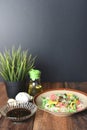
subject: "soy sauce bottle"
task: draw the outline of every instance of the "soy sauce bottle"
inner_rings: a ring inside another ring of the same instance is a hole
[[[41,71],[40,71],[36,69],[31,69],[29,72],[30,81],[29,84],[28,92],[31,96],[35,96],[37,93],[42,92],[41,78]]]

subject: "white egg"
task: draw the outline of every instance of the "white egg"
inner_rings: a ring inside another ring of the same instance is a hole
[[[29,100],[29,95],[27,93],[23,92],[19,92],[16,96],[15,98],[16,100],[17,101],[21,103],[27,103]]]
[[[27,96],[29,101],[31,101],[33,98],[34,97],[25,92],[20,92],[23,94]]]
[[[12,105],[16,106],[16,100],[11,98],[9,99],[8,99],[7,103],[11,106]]]

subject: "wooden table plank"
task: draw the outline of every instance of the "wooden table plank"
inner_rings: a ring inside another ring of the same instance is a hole
[[[6,91],[5,84],[1,82],[0,85],[0,107],[1,107],[6,104],[6,103],[8,99]]]
[[[53,83],[49,82],[45,82],[47,83],[42,83],[43,89],[44,90],[56,88],[64,88],[65,87],[65,83],[63,82],[51,82]]]
[[[70,88],[80,90],[87,93],[87,82],[65,82],[65,88]]]
[[[32,130],[33,128],[33,122],[35,117],[34,116],[32,117],[26,121],[21,123],[14,123],[7,119],[3,117],[0,119],[0,129],[3,128],[3,130],[5,129],[9,130],[7,129],[12,130]],[[7,102],[8,98],[6,92],[5,84],[4,83],[0,83],[0,107],[4,106]]]
[[[40,110],[38,110],[36,114],[36,117],[35,118],[33,130],[87,130],[87,110],[83,112],[76,114],[73,115],[68,117],[60,117],[52,115],[48,113],[44,112]]]
[[[10,120],[3,117],[0,121],[0,129],[3,128],[7,129],[5,128],[9,129],[8,128],[12,130],[32,130],[33,128],[34,116],[32,117],[26,121],[19,123],[15,123],[10,121]]]
[[[67,130],[67,124],[66,126],[67,122],[67,119],[64,117],[58,117],[50,114],[46,112],[41,111],[43,110],[38,110],[36,114],[36,118],[35,118],[33,130]]]
[[[67,127],[68,125],[67,130],[87,130],[87,110],[84,111],[76,114],[75,114],[72,116],[71,116],[69,121],[68,122]]]
[[[48,113],[41,110],[39,110],[36,112],[36,116],[35,117],[33,130],[58,130],[59,128],[60,127],[56,127],[61,124],[60,120],[61,119]],[[59,82],[53,83],[47,82],[49,83],[42,83],[43,89],[44,90],[56,88],[64,88],[64,83]],[[63,125],[66,127],[66,119],[65,117],[63,122],[62,123],[64,124],[62,125],[61,125],[60,129],[62,130]],[[55,121],[56,119],[56,123]]]
[[[64,117],[55,116],[41,110],[39,110],[36,112],[36,116],[35,118],[33,130],[86,130],[87,128],[87,111],[86,111],[73,115],[74,116]],[[71,86],[68,86],[68,83],[65,82],[66,83],[62,85],[62,87],[64,87],[68,88],[68,87],[76,89],[83,90],[84,90],[85,92],[87,83],[81,83],[77,84],[80,86],[78,88],[76,83],[71,83],[71,84],[69,83]],[[59,87],[54,84],[52,85],[51,83],[52,87],[50,85],[50,88],[56,88]],[[84,89],[80,87],[83,86],[84,86]],[[49,84],[47,88],[49,88],[49,85],[51,84]],[[61,87],[61,85],[59,86]]]
[[[87,110],[84,111],[76,114],[72,116],[68,117],[60,117],[52,115],[51,114],[41,110],[37,110],[36,114],[28,120],[24,122],[16,124],[7,119],[3,118],[0,119],[0,127],[7,128],[6,130],[36,130],[87,130]],[[42,83],[44,91],[45,90],[46,90],[50,88],[64,88],[62,87],[68,88],[72,88],[81,90],[85,92],[87,92],[87,82],[82,82],[78,83],[76,82],[72,82],[58,83],[60,82],[53,83],[47,82],[49,83]],[[5,85],[1,83],[0,86],[0,107],[6,104],[6,103],[8,99],[6,93]]]

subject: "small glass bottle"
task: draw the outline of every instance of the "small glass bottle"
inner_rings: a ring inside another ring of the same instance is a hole
[[[31,69],[29,72],[30,80],[29,85],[28,92],[31,96],[35,96],[37,93],[42,92],[42,88],[41,81],[40,82],[41,78],[40,80],[41,76],[41,72],[40,71],[35,69]]]

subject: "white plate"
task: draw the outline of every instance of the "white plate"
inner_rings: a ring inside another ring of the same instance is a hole
[[[86,109],[87,109],[87,94],[83,92],[78,90],[70,89],[61,88],[59,89],[52,89],[45,91],[41,93],[40,93],[34,97],[34,102],[37,106],[38,108],[42,110],[57,116],[71,116],[71,115],[82,111]],[[56,93],[62,94],[66,93],[70,93],[75,94],[78,98],[79,96],[79,98],[83,105],[83,109],[76,112],[52,112],[48,110],[41,107],[42,105],[42,97],[48,97],[53,94],[58,94]]]

